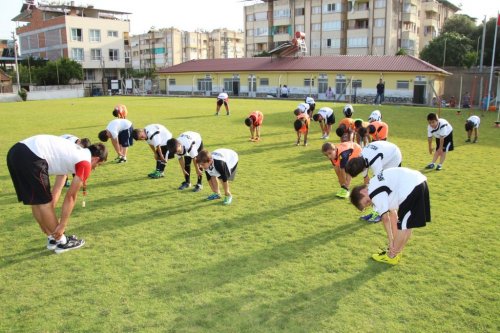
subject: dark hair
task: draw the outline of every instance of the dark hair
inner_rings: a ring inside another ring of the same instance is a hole
[[[299,131],[303,126],[304,125],[304,121],[300,119],[296,119],[294,122],[294,127],[295,131]]]
[[[438,120],[438,118],[436,114],[434,113],[430,113],[427,115],[427,119],[428,121],[433,120]]]
[[[360,202],[361,200],[364,196],[365,195],[361,194],[361,190],[367,188],[367,185],[360,185],[353,188],[350,194],[350,200],[353,205],[359,210],[362,211],[364,208],[360,206]]]
[[[107,160],[108,152],[107,148],[106,147],[103,143],[96,143],[98,144],[93,144],[88,147],[91,153],[91,156],[95,157],[99,157],[99,160],[103,162]]]
[[[465,130],[467,131],[471,131],[473,129],[474,125],[475,124],[471,121],[467,121],[465,124]]]
[[[212,159],[211,153],[207,150],[204,149],[200,151],[197,156],[197,160],[198,164],[210,162]]]
[[[245,119],[244,122],[246,126],[250,127],[253,121],[251,121],[253,120],[249,117]]]
[[[108,140],[109,139],[107,130],[103,130],[99,132],[98,135],[99,140],[103,142],[107,142]]]
[[[298,108],[293,111],[293,112],[295,116],[297,116],[302,113],[300,109]]]
[[[355,128],[359,128],[362,127],[362,120],[360,119],[358,119],[354,121],[354,124]]]
[[[119,110],[115,108],[112,112],[112,114],[114,117],[118,117],[119,115]]]
[[[132,135],[133,139],[137,141],[137,140],[141,140],[139,138],[140,133],[144,130],[142,129],[134,129]]]
[[[361,127],[360,129],[359,127],[358,134],[361,138],[364,138],[365,137],[367,133],[367,129],[363,127]]]
[[[316,113],[318,114],[315,114],[313,115],[313,119],[314,121],[318,121],[320,116],[320,114]]]
[[[364,158],[362,156],[358,156],[358,157],[351,158],[347,163],[347,164],[345,168],[346,173],[350,175],[351,177],[355,177],[364,170],[366,166]]]
[[[369,133],[372,134],[376,132],[376,127],[373,125],[369,125],[367,128]]]
[[[323,144],[321,149],[323,153],[326,153],[328,151],[336,148],[335,145],[330,142],[327,142]]]
[[[91,142],[89,138],[84,138],[80,139],[80,146],[84,148],[88,148],[91,144]]]
[[[345,129],[340,126],[336,129],[336,133],[338,137],[342,137],[345,133]]]
[[[169,153],[173,155],[176,154],[177,150],[178,139],[172,138],[168,140],[166,144],[166,147]]]

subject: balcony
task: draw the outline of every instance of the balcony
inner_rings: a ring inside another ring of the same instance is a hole
[[[416,13],[403,13],[402,16],[402,22],[410,22],[414,23],[418,21],[418,19]]]
[[[431,1],[433,2],[422,2],[422,10],[426,12],[432,12],[439,13],[439,5],[437,2]]]
[[[348,12],[347,19],[348,17],[348,20],[367,19],[369,18],[369,11],[367,10],[357,10],[353,12]]]

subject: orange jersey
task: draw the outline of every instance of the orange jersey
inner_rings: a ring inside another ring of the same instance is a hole
[[[125,119],[127,118],[128,112],[126,106],[120,104],[115,106],[114,110],[118,111],[118,118]]]
[[[299,132],[303,133],[307,133],[308,131],[309,126],[310,122],[310,118],[308,114],[306,113],[300,113],[295,119],[304,120],[304,125],[299,130]]]
[[[336,166],[344,169],[347,163],[351,158],[360,156],[362,149],[357,143],[351,142],[343,142],[336,145],[337,151],[337,158],[331,162]]]
[[[251,118],[253,122],[253,126],[258,127],[256,126],[261,126],[263,121],[264,117],[263,113],[259,111],[255,111],[251,113],[250,112],[249,118]]]
[[[354,125],[355,120],[351,118],[344,118],[339,122],[339,126],[343,124],[345,125],[347,129],[349,129],[354,130],[355,126]]]
[[[372,141],[386,140],[388,136],[388,132],[389,130],[388,126],[385,122],[379,121],[374,121],[369,124],[369,127],[374,126],[375,128],[375,132],[370,134]]]

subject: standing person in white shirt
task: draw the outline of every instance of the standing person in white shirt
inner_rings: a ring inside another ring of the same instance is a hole
[[[429,113],[427,117],[428,125],[428,143],[429,153],[432,154],[433,153],[432,142],[433,137],[435,138],[436,148],[433,157],[432,162],[426,166],[426,169],[434,169],[436,160],[439,158],[439,164],[437,164],[436,170],[438,171],[442,170],[442,164],[444,163],[446,156],[446,152],[454,150],[453,139],[453,129],[451,125],[444,119],[439,117],[434,113]]]
[[[313,121],[318,121],[322,132],[322,134],[321,138],[324,139],[328,139],[331,131],[332,124],[336,123],[335,122],[335,117],[332,109],[328,107],[323,107],[319,109],[318,113],[313,116]]]
[[[99,139],[103,142],[107,142],[110,137],[113,146],[118,156],[115,160],[118,163],[122,163],[127,162],[127,155],[128,147],[133,145],[133,139],[132,135],[133,131],[133,127],[132,122],[126,119],[116,119],[109,122],[105,130],[102,130],[98,135]]]
[[[156,163],[156,167],[154,171],[147,176],[154,179],[164,177],[164,172],[167,162],[169,158],[173,158],[174,155],[169,155],[167,147],[167,141],[171,139],[172,135],[170,131],[164,126],[160,124],[151,124],[142,129],[135,129],[133,132],[133,138],[136,140],[145,140],[148,144],[153,152]]]
[[[93,170],[107,159],[108,151],[102,143],[92,145],[85,149],[63,138],[50,135],[36,135],[15,144],[9,151],[7,157],[7,164],[16,192],[18,200],[27,205],[31,205],[32,214],[42,230],[47,236],[47,249],[60,253],[83,246],[85,241],[74,236],[66,237],[65,232],[71,214],[75,205],[78,192],[83,184],[84,194],[87,180]],[[60,196],[66,177],[70,173],[74,174],[71,184],[65,195],[60,217],[57,217],[55,208]],[[51,192],[50,175],[56,175],[54,186]]]
[[[402,252],[411,235],[413,228],[424,227],[431,219],[429,192],[426,177],[421,172],[402,167],[385,169],[370,180],[369,184],[355,187],[352,191],[350,197],[351,203],[361,211],[370,206],[381,216],[388,239],[388,249],[384,249],[372,255],[373,260],[393,265],[398,264],[402,256]]]
[[[234,180],[238,163],[238,156],[236,152],[229,149],[222,148],[214,150],[212,153],[206,150],[201,151],[198,156],[198,163],[201,168],[205,170],[207,178],[213,193],[207,197],[207,200],[215,200],[221,198],[219,187],[217,179],[219,179],[224,190],[225,196],[223,202],[224,205],[228,205],[232,203],[232,195],[229,188],[229,181]]]
[[[191,172],[191,162],[194,161],[194,166],[196,170],[197,178],[197,183],[193,189],[193,192],[199,192],[202,188],[202,171],[198,168],[197,157],[199,153],[203,148],[203,142],[200,134],[192,131],[188,131],[183,133],[176,139],[173,138],[167,141],[167,149],[170,155],[177,155],[181,170],[185,178],[184,182],[182,182],[178,190],[183,190],[191,186],[190,178]]]
[[[224,105],[226,111],[226,115],[228,116],[230,115],[229,106],[229,97],[227,93],[223,91],[218,95],[216,105],[216,114],[214,115],[218,116],[221,106]]]
[[[473,133],[474,131],[474,139],[471,143],[476,143],[478,139],[478,131],[480,123],[480,117],[479,117],[475,115],[469,117],[466,121],[465,125],[465,129],[467,133],[467,140],[464,142],[471,142],[472,131]]]

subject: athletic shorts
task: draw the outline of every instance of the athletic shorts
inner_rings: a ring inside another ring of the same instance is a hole
[[[443,151],[445,152],[452,151],[454,150],[453,139],[453,132],[452,130],[444,139],[444,147]],[[438,138],[436,138],[436,149],[439,149],[440,147],[440,139]]]
[[[397,226],[399,230],[403,230],[421,227],[425,227],[426,223],[431,221],[430,205],[430,201],[428,188],[426,180],[424,182],[416,186],[406,199],[400,204],[398,211],[398,219]]]
[[[119,132],[118,136],[118,140],[119,144],[123,147],[128,147],[133,145],[133,136],[132,134],[134,129],[132,125],[130,128]]]
[[[48,170],[48,164],[46,160],[42,159],[32,152],[25,144],[18,142],[9,150],[7,157],[7,164],[16,192],[19,201],[21,201],[26,205],[37,205],[50,203],[52,199]]]
[[[227,102],[225,100],[221,99],[217,99],[217,105],[220,106],[223,104],[227,106]]]
[[[228,181],[233,181],[235,177],[237,169],[238,163],[236,163],[236,164],[230,171],[230,176],[228,177]]]
[[[326,123],[329,125],[331,125],[335,123],[335,118],[332,112],[332,116],[331,114],[328,118],[327,116]]]

